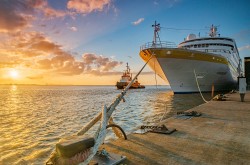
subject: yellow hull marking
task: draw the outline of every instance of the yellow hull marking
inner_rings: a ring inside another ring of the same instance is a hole
[[[152,54],[155,55],[156,58],[171,58],[182,59],[193,60],[204,61],[208,62],[219,63],[228,65],[228,61],[223,57],[218,57],[218,55],[214,55],[214,56],[211,54],[196,51],[192,51],[181,49],[169,49],[165,48],[161,49],[160,48],[154,49],[155,48],[150,48],[148,49],[147,49],[140,51],[140,55],[143,60],[146,61],[150,58]]]

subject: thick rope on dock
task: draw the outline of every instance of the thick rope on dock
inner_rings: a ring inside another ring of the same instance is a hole
[[[197,86],[200,94],[204,102],[208,103],[208,102],[203,96],[199,86],[198,80],[196,74],[195,70],[194,68],[194,73],[196,81]]]
[[[113,120],[112,120],[111,116],[116,107],[120,102],[122,100],[124,100],[124,97],[127,91],[134,82],[145,67],[152,58],[154,56],[151,56],[141,69],[134,78],[126,87],[117,97],[109,107],[104,106],[101,112],[82,128],[76,135],[78,136],[83,135],[93,126],[100,120],[101,120],[100,126],[99,127],[94,136],[94,140],[95,140],[94,146],[86,150],[79,153],[74,153],[74,155],[69,158],[61,158],[60,154],[58,154],[56,150],[53,151],[49,159],[49,160],[45,163],[50,165],[65,164],[76,164],[87,165],[98,151],[100,145],[104,142],[106,135],[106,129],[110,127],[112,127],[116,135],[117,135],[121,137],[117,132],[119,128],[126,140],[127,138],[125,132],[118,125],[114,124]],[[110,125],[106,124],[109,122]]]

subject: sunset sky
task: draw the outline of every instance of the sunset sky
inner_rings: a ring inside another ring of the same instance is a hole
[[[219,32],[222,36],[235,38],[241,57],[250,56],[250,12],[249,8],[250,4],[250,0],[0,0],[0,84],[29,84],[52,85],[113,85],[118,81],[128,62],[134,74],[143,66],[144,62],[140,59],[139,54],[140,46],[147,42],[151,42],[153,37],[153,32],[152,25],[155,20],[161,24],[162,28],[160,32],[161,41],[170,41],[179,44],[190,33],[199,34],[202,36],[208,36],[208,27],[213,24],[218,26]],[[139,78],[141,83],[147,85],[156,83],[155,76],[153,72],[147,67]],[[158,76],[157,78],[157,84],[166,84]]]

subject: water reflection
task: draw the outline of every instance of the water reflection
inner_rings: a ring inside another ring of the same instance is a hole
[[[41,164],[46,160],[53,149],[56,143],[60,138],[74,134],[84,125],[92,119],[96,114],[100,112],[104,104],[109,105],[121,91],[115,89],[115,87],[107,86],[92,87],[80,86],[23,86],[13,85],[11,86],[0,86],[0,160],[0,164]],[[114,121],[124,129],[127,134],[131,132],[137,127],[141,125],[152,125],[156,124],[161,120],[165,119],[179,110],[185,110],[193,107],[203,102],[198,95],[174,95],[168,87],[158,87],[158,90],[154,87],[146,87],[148,88],[137,90],[129,90],[125,98],[126,102],[120,104],[117,108],[113,115]],[[96,127],[87,133],[92,134]],[[111,133],[108,138],[113,138]]]

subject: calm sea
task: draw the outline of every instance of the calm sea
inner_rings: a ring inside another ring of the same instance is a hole
[[[0,164],[6,165],[13,164],[44,164],[53,150],[57,141],[61,138],[76,133],[86,123],[90,121],[96,114],[100,112],[104,104],[110,105],[112,102],[121,91],[112,86],[40,86],[6,85],[0,85]],[[203,103],[199,94],[174,95],[169,86],[146,86],[146,89],[137,89],[129,90],[125,98],[126,102],[121,102],[113,114],[113,118],[116,124],[120,125],[124,129],[127,134],[131,133],[134,129],[141,125],[152,125],[156,124],[161,120],[170,117],[178,111],[186,110]],[[110,133],[107,137],[107,140],[113,140],[114,135]],[[87,133],[93,135],[94,128]],[[211,98],[208,93],[206,98]]]

